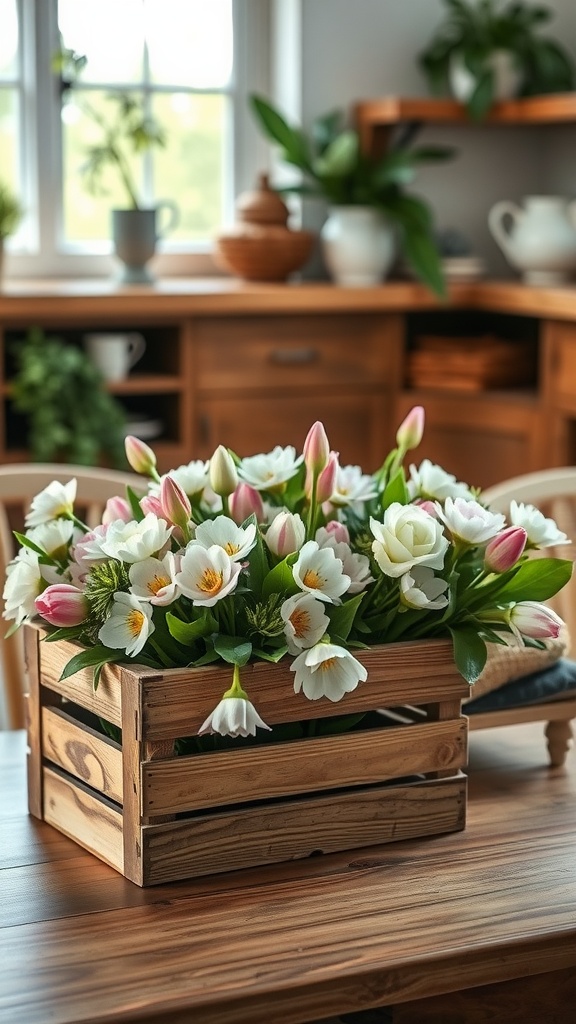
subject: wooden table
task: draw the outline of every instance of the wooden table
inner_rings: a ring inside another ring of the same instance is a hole
[[[394,1006],[394,1022],[535,1022],[549,1024],[571,1021],[576,988],[576,759],[572,751],[565,769],[548,769],[540,725],[486,731],[471,737],[470,798],[467,831],[437,838],[405,842],[144,890],[136,887],[49,827],[26,816],[23,733],[0,734],[0,1024],[81,1024],[128,1021],[182,1024],[292,1024],[383,1005]]]

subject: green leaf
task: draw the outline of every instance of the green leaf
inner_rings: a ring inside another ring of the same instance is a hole
[[[13,532],[15,539],[19,542],[21,546],[27,547],[36,553],[42,556],[46,557],[46,551],[33,542],[29,537],[15,530]]]
[[[124,660],[126,656],[123,652],[113,652],[102,645],[98,645],[82,651],[78,654],[72,657],[61,673],[60,680],[64,680],[70,677],[86,667],[100,666],[101,669],[105,664],[118,662]]]
[[[487,655],[486,644],[475,627],[450,627],[452,638],[455,663],[462,676],[471,684],[478,679],[486,663]]]
[[[330,628],[329,632],[336,635],[343,641],[347,640],[353,625],[356,614],[364,596],[363,592],[345,601],[340,606],[330,606],[326,609],[330,622]]]
[[[564,587],[571,577],[573,569],[573,562],[569,560],[550,558],[534,558],[523,563],[510,580],[506,582],[502,588],[498,590],[496,597],[497,601],[516,602],[528,600],[535,601],[546,601]]]
[[[288,596],[298,593],[298,587],[294,579],[292,568],[299,554],[295,553],[288,556],[271,570],[266,576],[263,582],[262,589],[262,597],[265,598],[269,597],[273,594],[285,594]]]
[[[381,501],[382,509],[385,510],[394,502],[398,502],[404,505],[408,503],[409,498],[404,471],[401,467],[388,482],[381,496]]]
[[[272,663],[279,663],[288,651],[287,645],[283,645],[276,650],[266,651],[260,648],[253,648],[252,652],[253,656]]]
[[[252,644],[241,637],[233,637],[220,634],[214,638],[213,644],[215,652],[226,662],[242,667],[249,661],[252,651]]]
[[[140,498],[132,488],[131,486],[126,486],[126,492],[127,498],[135,521],[140,522],[146,517],[140,505]]]
[[[362,721],[366,716],[366,712],[345,716],[338,716],[334,718],[321,719],[316,723],[315,735],[334,735],[343,733],[349,731]]]
[[[473,119],[477,121],[482,120],[488,112],[494,101],[494,76],[491,70],[487,69],[481,75],[472,94],[466,104],[468,112]]]
[[[290,127],[277,110],[263,98],[253,94],[249,101],[252,109],[262,128],[269,138],[276,142],[283,148],[285,157],[287,161],[304,170],[309,170],[310,162],[307,141],[301,130]]]
[[[254,524],[256,528],[256,542],[254,546],[247,556],[249,581],[251,591],[258,599],[261,595],[264,581],[269,571],[269,565],[261,533],[260,533],[255,515],[251,515],[242,525],[243,529],[250,524]]]
[[[331,142],[322,155],[312,162],[313,173],[320,177],[342,177],[350,173],[357,163],[359,150],[359,141],[357,133],[353,131],[344,131]]]
[[[208,609],[204,609],[197,619],[191,622],[184,622],[171,612],[166,613],[166,623],[172,637],[180,643],[186,646],[194,644],[198,639],[210,635],[219,627],[216,619]]]

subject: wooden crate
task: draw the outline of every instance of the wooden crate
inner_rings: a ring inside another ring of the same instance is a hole
[[[467,719],[461,716],[461,702],[469,690],[455,668],[450,641],[420,641],[373,648],[358,655],[368,670],[368,680],[337,704],[295,695],[289,665],[255,664],[242,669],[242,681],[259,712],[268,725],[388,708],[382,727],[347,733],[188,756],[174,756],[174,739],[194,735],[230,683],[232,666],[156,671],[139,665],[106,667],[95,692],[89,668],[61,682],[61,670],[78,648],[67,641],[44,643],[42,630],[26,626],[26,650],[28,667],[29,809],[140,886],[303,857],[465,828],[466,793]],[[85,722],[96,715],[123,729],[121,747]]]
[[[432,336],[419,336],[416,349],[409,354],[407,362],[407,385],[416,388],[432,388],[446,390],[465,390],[472,391],[527,386],[534,383],[536,376],[535,348],[527,342],[514,343],[489,335],[476,338],[463,338]]]

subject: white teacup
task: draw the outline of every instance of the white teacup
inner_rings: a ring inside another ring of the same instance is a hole
[[[124,379],[131,368],[143,356],[146,346],[145,338],[136,331],[124,334],[114,333],[98,333],[84,335],[84,345],[91,360],[107,381],[119,381]]]

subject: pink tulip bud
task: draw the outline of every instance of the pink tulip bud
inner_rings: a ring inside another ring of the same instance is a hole
[[[419,445],[422,439],[424,429],[425,415],[424,407],[417,406],[412,408],[399,427],[396,436],[396,441],[399,448],[404,452],[414,449]]]
[[[510,611],[510,622],[521,635],[529,638],[536,639],[558,638],[564,622],[553,610],[546,606],[534,601],[523,601],[516,604]]]
[[[510,526],[492,539],[486,546],[484,560],[485,569],[493,573],[503,573],[513,567],[523,553],[527,539],[527,533],[524,528],[517,526]]]
[[[335,489],[336,480],[339,468],[338,453],[334,452],[330,452],[327,464],[318,476],[317,487],[317,501],[321,503],[329,501]]]
[[[187,528],[192,513],[190,500],[178,482],[168,474],[161,478],[160,491],[160,503],[163,518],[183,529]]]
[[[209,471],[209,476],[210,484],[214,492],[222,497],[229,496],[235,491],[238,484],[238,477],[234,461],[228,450],[223,445],[219,445],[210,460]]]
[[[145,495],[140,500],[140,505],[142,512],[146,515],[152,513],[158,518],[164,518],[164,515],[161,503],[159,497],[152,495]]]
[[[59,627],[67,627],[79,625],[86,619],[89,611],[89,606],[84,593],[74,586],[62,583],[49,586],[35,599],[35,606],[40,616],[52,625]]]
[[[326,524],[325,529],[328,534],[331,534],[338,543],[344,542],[349,544],[350,540],[350,536],[349,531],[346,525],[336,520],[331,520]]]
[[[150,447],[138,438],[132,435],[128,435],[125,439],[125,450],[127,459],[132,469],[137,473],[147,476],[156,477],[156,456]]]
[[[320,472],[326,465],[328,461],[330,450],[328,439],[323,425],[320,421],[316,421],[310,429],[305,441],[303,451],[305,464],[309,472],[316,473]]]
[[[438,519],[438,508],[435,502],[428,499],[418,499],[413,503],[418,506],[425,511],[431,516],[436,519]]]
[[[116,496],[107,500],[102,517],[102,523],[105,524],[120,520],[127,523],[133,520],[134,516],[129,503],[126,499],[119,496]]]
[[[256,489],[245,483],[240,482],[230,498],[229,503],[229,507],[231,518],[239,525],[249,517],[254,514],[258,522],[262,522],[265,517],[263,503],[259,493]]]
[[[305,541],[306,529],[300,515],[285,511],[278,514],[273,521],[266,534],[265,539],[269,550],[275,555],[281,558],[300,550]]]

